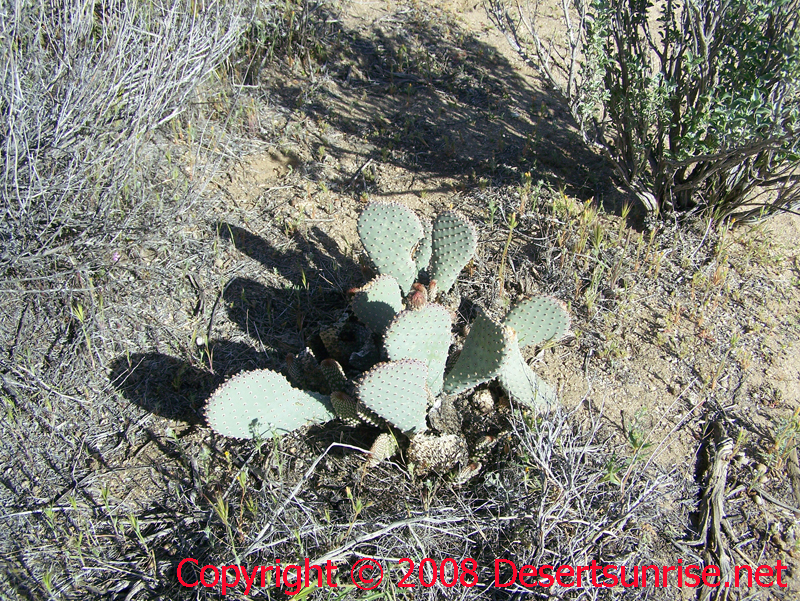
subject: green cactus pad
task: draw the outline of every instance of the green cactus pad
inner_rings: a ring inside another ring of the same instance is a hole
[[[422,271],[426,270],[429,266],[432,253],[432,226],[430,222],[426,220],[422,221],[423,233],[423,237],[420,241],[414,254],[414,259],[417,271],[417,279]]]
[[[431,279],[436,280],[439,292],[446,293],[451,289],[459,273],[474,255],[477,243],[477,236],[474,226],[464,217],[453,211],[446,211],[438,215],[433,225],[432,238]]]
[[[461,352],[452,369],[444,379],[444,392],[451,394],[456,394],[490,380],[494,378],[499,374],[503,364],[513,351],[516,341],[513,331],[486,315],[484,311],[480,310],[466,338]]]
[[[569,327],[570,320],[564,302],[551,297],[541,296],[522,301],[514,306],[505,317],[503,324],[513,329],[517,335],[518,343],[520,348],[531,345],[537,345],[551,339],[556,340],[564,336]]]
[[[331,394],[330,401],[336,416],[349,426],[357,426],[361,421],[358,415],[357,407],[358,403],[348,395],[342,392],[336,391]]]
[[[358,232],[365,250],[381,275],[393,275],[404,294],[409,290],[416,277],[418,270],[412,254],[423,236],[423,227],[418,217],[407,206],[394,202],[372,202],[367,206],[358,219]]]
[[[555,391],[543,380],[534,373],[525,361],[519,349],[519,345],[514,345],[513,351],[504,363],[499,374],[499,382],[509,395],[512,400],[526,405],[538,411],[545,411],[555,406],[557,400]]]
[[[347,378],[341,365],[335,359],[329,358],[322,361],[319,366],[321,372],[330,390],[343,392],[347,390],[348,384]]]
[[[409,435],[426,429],[427,395],[425,385],[427,377],[427,366],[421,361],[405,359],[378,364],[363,376],[357,385],[357,393],[360,401],[368,409]]]
[[[254,434],[267,437],[284,434],[309,423],[322,423],[335,418],[327,396],[295,389],[280,373],[266,369],[237,374],[219,387],[208,400],[204,410],[209,426],[221,435],[239,438],[252,438]]]
[[[436,304],[428,304],[417,310],[407,310],[397,314],[384,335],[384,344],[389,360],[414,359],[424,362],[428,369],[427,383],[432,394],[437,395],[442,391],[444,370],[451,339],[451,317],[447,310]]]
[[[352,302],[353,310],[357,317],[374,332],[382,334],[397,313],[403,309],[402,296],[400,288],[396,279],[388,275],[382,275],[372,280],[355,293]]]

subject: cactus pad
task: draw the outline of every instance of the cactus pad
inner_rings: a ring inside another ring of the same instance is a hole
[[[396,440],[391,432],[386,432],[379,435],[374,442],[370,449],[370,455],[366,465],[369,467],[375,467],[383,461],[390,458],[396,453],[399,448]]]
[[[348,395],[342,392],[336,391],[331,394],[330,401],[336,416],[346,424],[353,427],[358,426],[361,421],[358,415],[357,402]]]
[[[427,395],[426,387],[427,369],[425,363],[415,360],[406,359],[378,364],[363,376],[357,385],[357,393],[360,401],[368,409],[406,433],[416,433],[426,429]]]
[[[446,211],[438,215],[433,225],[432,238],[431,280],[437,280],[438,289],[443,293],[447,293],[454,284],[459,273],[474,255],[477,243],[477,236],[474,226],[464,217],[453,211]]]
[[[432,253],[432,226],[430,222],[426,220],[422,221],[423,233],[423,237],[420,241],[414,254],[414,259],[417,270],[417,276],[418,278],[420,273],[428,268]]]
[[[512,400],[526,405],[538,411],[545,411],[553,407],[557,401],[555,391],[542,379],[535,374],[524,360],[518,345],[514,345],[512,352],[502,367],[498,378],[500,383]]]
[[[321,372],[330,390],[344,392],[348,389],[348,383],[347,378],[341,365],[335,359],[327,358],[322,361],[319,366]]]
[[[510,356],[516,344],[516,338],[512,330],[487,316],[485,312],[481,310],[474,322],[465,340],[462,351],[450,372],[444,379],[444,391],[449,394],[456,394],[490,380],[498,376],[504,363]]]
[[[374,332],[382,333],[397,313],[403,309],[402,296],[401,291],[396,279],[392,276],[384,275],[373,279],[357,291],[352,301],[353,310],[357,317]]]
[[[308,423],[322,423],[335,418],[326,396],[294,389],[280,373],[267,369],[240,373],[221,385],[210,397],[204,410],[209,426],[221,435],[239,438],[252,438],[254,434],[261,436],[280,435],[298,428]]]
[[[394,202],[372,202],[367,206],[358,219],[358,232],[365,250],[381,275],[392,275],[404,293],[408,291],[418,272],[413,256],[414,251],[424,234],[423,227],[418,217],[407,206]]]
[[[436,304],[428,304],[419,309],[403,311],[397,315],[388,328],[384,337],[384,345],[389,359],[393,361],[404,359],[416,359],[426,363],[428,370],[427,383],[432,394],[437,395],[442,390],[444,369],[451,340],[451,316],[444,307]]]
[[[313,352],[310,348],[307,347],[296,356],[289,353],[286,358],[287,366],[287,370],[290,382],[302,389],[308,389],[325,394],[330,392],[328,385]]]
[[[517,334],[518,343],[520,348],[530,345],[537,345],[548,340],[561,338],[567,331],[569,327],[569,316],[563,302],[551,297],[541,296],[522,301],[514,306],[506,316],[503,322],[506,326],[511,327]]]

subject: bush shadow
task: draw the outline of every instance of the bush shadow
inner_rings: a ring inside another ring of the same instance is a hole
[[[360,152],[345,147],[330,137],[319,136],[318,145],[337,159],[351,157],[359,168],[354,171],[339,170],[339,186],[379,197],[409,192],[432,191],[424,186],[427,177],[466,177],[469,185],[485,178],[496,184],[520,182],[522,172],[531,172],[531,176],[582,200],[594,197],[605,204],[607,210],[617,212],[621,205],[619,183],[607,161],[585,145],[563,100],[534,77],[525,78],[518,67],[444,11],[422,5],[402,8],[364,28],[346,27],[342,15],[332,15],[331,25],[322,33],[326,46],[324,70],[336,85],[318,86],[313,94],[306,91],[307,83],[284,77],[269,81],[270,93],[286,106],[316,120],[323,117],[342,131],[368,139],[373,150]],[[369,162],[392,165],[416,172],[420,186],[401,192],[380,189],[365,167]]]

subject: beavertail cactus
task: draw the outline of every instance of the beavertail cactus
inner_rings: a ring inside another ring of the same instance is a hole
[[[353,310],[357,317],[374,332],[381,334],[397,313],[403,309],[402,295],[399,284],[393,276],[383,275],[373,279],[355,293],[352,302]]]
[[[364,209],[358,220],[358,232],[365,250],[381,275],[390,275],[395,278],[401,289],[405,294],[410,288],[419,272],[413,254],[424,234],[423,226],[416,214],[404,205],[394,202],[372,202]]]
[[[405,359],[378,364],[365,374],[357,384],[357,393],[359,400],[364,406],[407,434],[412,434],[425,430],[428,396],[425,384],[427,379],[427,366],[421,361]]]
[[[496,378],[513,400],[540,409],[555,403],[555,392],[529,368],[520,348],[560,338],[569,329],[569,319],[563,302],[545,296],[521,301],[500,321],[479,310],[458,356],[448,358],[452,337],[452,313],[434,300],[451,299],[454,308],[461,302],[460,294],[451,291],[459,274],[476,253],[477,234],[471,223],[456,211],[442,211],[432,223],[420,221],[410,209],[396,202],[373,202],[364,209],[358,220],[358,234],[379,275],[354,293],[351,308],[335,324],[321,329],[319,337],[329,357],[318,363],[310,348],[286,357],[289,377],[293,384],[316,392],[299,391],[277,372],[262,370],[236,375],[211,395],[205,410],[209,425],[223,435],[244,438],[282,434],[309,423],[325,422],[337,416],[348,425],[368,424],[391,432],[381,434],[370,449],[370,466],[394,455],[401,432],[412,439],[408,454],[418,473],[448,470],[457,463],[468,476],[480,470],[480,463],[467,464],[470,456],[461,432],[462,419],[455,395]],[[481,413],[491,412],[494,404],[489,390],[478,405]],[[415,280],[427,271],[427,286]],[[441,436],[425,434],[428,426]]]
[[[386,331],[384,343],[388,358],[393,361],[404,359],[415,359],[424,362],[428,368],[427,383],[432,394],[437,395],[442,390],[444,369],[451,340],[451,316],[441,305],[427,304],[418,309],[403,311],[396,316]]]
[[[518,345],[514,345],[511,353],[504,363],[498,375],[499,382],[512,400],[526,405],[539,411],[545,411],[552,408],[556,402],[556,395],[554,390],[543,380],[536,375],[524,360]]]
[[[522,301],[515,305],[508,313],[503,321],[504,325],[510,327],[516,332],[519,346],[537,345],[548,340],[557,340],[564,336],[569,328],[569,316],[563,302],[551,297],[541,296]]]
[[[444,391],[449,394],[456,394],[493,379],[498,376],[503,365],[511,355],[516,340],[513,331],[488,316],[484,311],[480,310],[465,340],[461,353],[452,369],[444,379]]]
[[[446,294],[452,287],[459,273],[473,257],[476,249],[477,241],[477,236],[474,226],[464,217],[455,211],[446,211],[438,215],[433,225],[432,236],[432,251],[430,275],[431,279],[436,281],[438,290]]]
[[[503,323],[514,331],[517,341],[510,356],[506,359],[499,374],[499,381],[512,399],[519,402],[540,410],[547,410],[556,403],[556,393],[548,384],[537,376],[526,363],[520,351],[521,347],[539,344],[548,340],[556,340],[564,336],[569,327],[569,317],[564,303],[554,298],[541,296],[522,301],[510,310]]]
[[[222,435],[239,438],[279,435],[289,432],[309,423],[322,423],[334,419],[334,415],[328,397],[315,393],[294,389],[280,373],[266,369],[237,374],[218,388],[208,400],[205,410],[207,420],[211,428]]]

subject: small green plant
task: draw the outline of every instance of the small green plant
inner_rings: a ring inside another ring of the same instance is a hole
[[[495,220],[496,213],[498,206],[494,199],[490,199],[488,203],[488,208],[489,218],[488,225],[490,229],[493,228]]]
[[[80,323],[82,332],[85,340],[87,349],[93,368],[96,368],[95,364],[91,341],[87,327],[86,320],[87,322],[87,315],[83,305],[79,302],[75,302],[72,307],[72,316]]]
[[[774,469],[780,469],[785,464],[786,459],[793,450],[797,448],[800,443],[800,407],[788,418],[780,418],[777,422],[777,427],[772,434],[773,440],[772,444],[768,450],[767,461],[768,466]]]
[[[615,485],[616,486],[621,486],[622,482],[619,476],[624,467],[615,454],[613,454],[603,465],[600,481]]]

